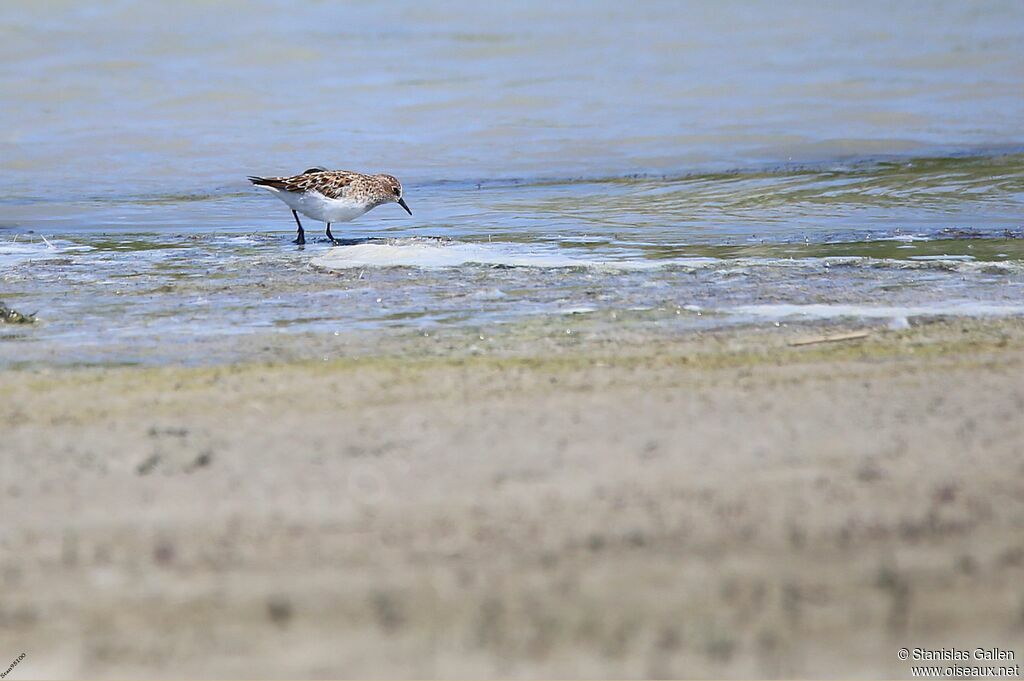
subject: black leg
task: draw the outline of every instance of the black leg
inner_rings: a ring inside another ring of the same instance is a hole
[[[331,223],[327,222],[326,235],[332,244],[337,244],[336,240],[333,236],[331,230]]]
[[[306,244],[305,243],[304,231],[296,211],[292,209],[293,216],[295,220],[298,227],[297,236],[293,243],[300,245]]]

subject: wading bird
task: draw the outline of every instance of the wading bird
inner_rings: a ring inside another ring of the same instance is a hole
[[[307,170],[301,174],[289,177],[258,177],[252,176],[248,178],[254,185],[265,188],[290,207],[298,229],[295,244],[305,244],[304,230],[297,213],[326,223],[326,235],[332,243],[338,243],[331,231],[331,223],[351,221],[378,206],[388,203],[397,203],[412,216],[412,211],[404,201],[402,184],[394,176],[386,174],[366,174],[342,170],[332,170],[316,167]]]

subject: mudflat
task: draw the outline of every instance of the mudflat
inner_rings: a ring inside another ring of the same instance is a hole
[[[0,371],[0,652],[27,653],[16,674],[57,677],[452,677],[906,676],[910,666],[896,657],[900,647],[1018,648],[1024,622],[1024,320],[942,320],[903,330],[869,329],[866,337],[816,343],[850,328],[751,329],[676,336],[567,338],[556,342],[509,334],[498,351],[444,352],[398,341],[350,357],[189,367],[21,367]]]

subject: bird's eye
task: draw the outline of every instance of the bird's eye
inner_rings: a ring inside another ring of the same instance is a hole
[[[393,188],[393,193],[397,196],[401,194],[401,192],[400,188],[396,187]]]

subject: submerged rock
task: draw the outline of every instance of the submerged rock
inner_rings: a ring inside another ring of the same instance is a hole
[[[25,314],[8,307],[0,301],[0,322],[20,324],[33,323],[36,321],[36,313]]]

